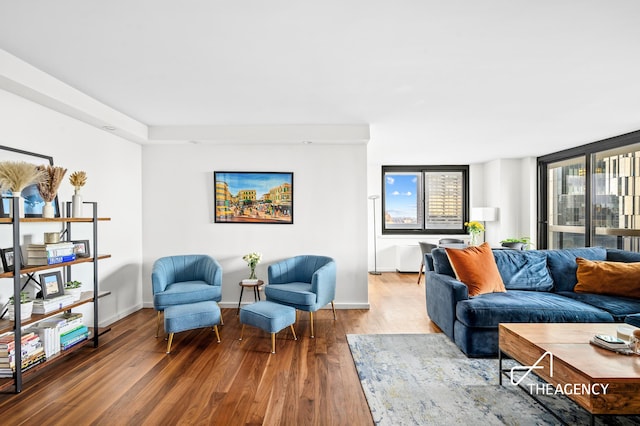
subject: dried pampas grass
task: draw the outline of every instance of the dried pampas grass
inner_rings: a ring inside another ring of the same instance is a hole
[[[80,190],[80,188],[86,184],[87,180],[86,172],[82,171],[76,171],[71,174],[69,180],[72,186],[74,186],[76,192]]]
[[[12,192],[20,192],[27,186],[41,182],[45,177],[44,173],[38,169],[36,165],[22,161],[23,162],[11,161],[0,162],[0,189],[5,190],[9,190]]]
[[[55,166],[48,165],[44,166],[38,166],[38,169],[44,173],[45,178],[42,182],[38,183],[38,189],[42,197],[45,202],[51,202],[55,199],[58,189],[67,170],[66,168]]]

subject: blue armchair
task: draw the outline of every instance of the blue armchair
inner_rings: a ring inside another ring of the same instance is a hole
[[[160,258],[155,261],[152,270],[152,287],[154,308],[158,311],[157,318],[156,338],[159,332],[161,312],[168,306],[179,305],[211,300],[220,302],[222,293],[222,267],[216,260],[206,255],[179,255]]]
[[[268,266],[268,284],[265,288],[265,296],[269,301],[293,307],[299,310],[310,312],[311,335],[312,339],[314,335],[313,313],[330,302],[335,320],[336,316],[334,303],[336,283],[336,267],[334,259],[324,256],[302,255],[290,258]]]

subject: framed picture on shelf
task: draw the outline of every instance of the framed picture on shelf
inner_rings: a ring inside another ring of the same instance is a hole
[[[294,200],[292,172],[232,172],[214,171],[214,222],[218,223],[271,224],[293,224],[293,212]]]
[[[22,161],[38,165],[48,164],[53,166],[53,158],[50,156],[26,151],[15,148],[0,145],[0,156],[3,161]],[[24,207],[25,217],[42,217],[44,202],[39,192],[36,184],[25,187],[21,192],[21,196],[24,201]],[[0,217],[9,217],[11,211],[12,199],[10,191],[2,191],[0,194]],[[58,197],[56,196],[52,204],[54,208],[54,217],[60,217]]]
[[[62,280],[60,270],[55,272],[44,273],[39,275],[40,281],[40,285],[42,293],[43,299],[49,299],[60,296],[64,295],[64,284]]]
[[[75,240],[77,241],[72,241],[74,253],[75,254],[77,258],[86,258],[90,257],[90,249],[89,240]]]
[[[14,253],[13,247],[11,248],[0,249],[0,259],[2,263],[3,271],[6,272],[10,272],[14,271],[14,267],[16,260],[16,253]],[[21,260],[20,252],[17,253],[18,260],[21,268],[24,266]]]

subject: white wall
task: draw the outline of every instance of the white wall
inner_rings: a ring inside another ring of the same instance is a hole
[[[150,277],[153,261],[160,257],[177,254],[204,253],[216,258],[224,268],[221,306],[237,307],[240,289],[237,283],[249,273],[242,255],[258,250],[264,257],[257,269],[258,278],[267,278],[267,267],[270,263],[299,254],[320,254],[336,258],[338,274],[335,308],[368,308],[366,244],[366,145],[306,145],[192,144],[188,145],[149,145],[143,147],[143,208],[144,212],[143,235],[143,298],[146,306],[152,306]],[[294,173],[294,225],[213,223],[213,171],[278,171]],[[253,300],[251,295],[244,294],[245,301]]]
[[[499,241],[505,238],[527,236],[535,239],[536,219],[536,158],[529,157],[520,159],[501,159],[479,164],[470,164],[469,178],[470,182],[470,207],[497,207],[499,211],[499,221],[486,223],[486,240],[493,246],[499,246]],[[393,142],[397,148],[391,152],[383,148],[391,143],[387,139],[384,144],[380,142],[393,136],[383,132],[377,127],[372,127],[371,140],[368,145],[367,182],[368,194],[382,194],[382,180],[381,171],[382,165],[414,165],[459,164],[451,159],[445,163],[439,162],[440,158],[434,159],[430,152],[430,143],[425,143],[423,150],[403,149],[402,141]],[[399,263],[397,257],[399,251],[414,258],[416,272],[421,262],[421,255],[417,241],[424,241],[436,244],[441,237],[454,237],[468,239],[468,235],[453,235],[391,236],[381,234],[381,198],[376,203],[375,230],[377,250],[377,270],[382,271],[395,271]],[[373,214],[372,203],[369,199],[367,215],[368,221],[368,266],[371,271],[374,267]]]
[[[59,192],[61,202],[70,201],[74,189],[68,182],[68,175],[75,170],[87,171],[88,181],[82,192],[85,201],[95,201],[99,203],[99,216],[112,218],[107,222],[99,222],[99,253],[109,253],[113,257],[99,262],[100,287],[113,293],[100,301],[100,321],[102,325],[108,324],[142,307],[141,280],[141,258],[142,246],[141,223],[141,147],[133,143],[8,92],[0,90],[0,144],[29,151],[52,156],[55,164],[69,169]],[[43,232],[52,230],[52,225],[36,224],[25,224],[22,228],[25,238],[41,242]],[[83,282],[83,287],[90,288],[92,278],[90,265],[78,265],[73,268],[73,278]],[[0,279],[0,303],[4,303],[12,293],[12,279]],[[11,246],[10,225],[0,226],[0,240],[3,246]],[[88,304],[83,310],[89,322],[93,316]],[[75,225],[74,238],[80,237],[81,225]],[[0,150],[0,162],[3,154]]]

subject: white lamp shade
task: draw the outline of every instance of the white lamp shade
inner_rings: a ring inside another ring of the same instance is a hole
[[[492,222],[498,220],[498,208],[492,207],[477,207],[471,209],[470,218],[472,220],[486,222]]]

